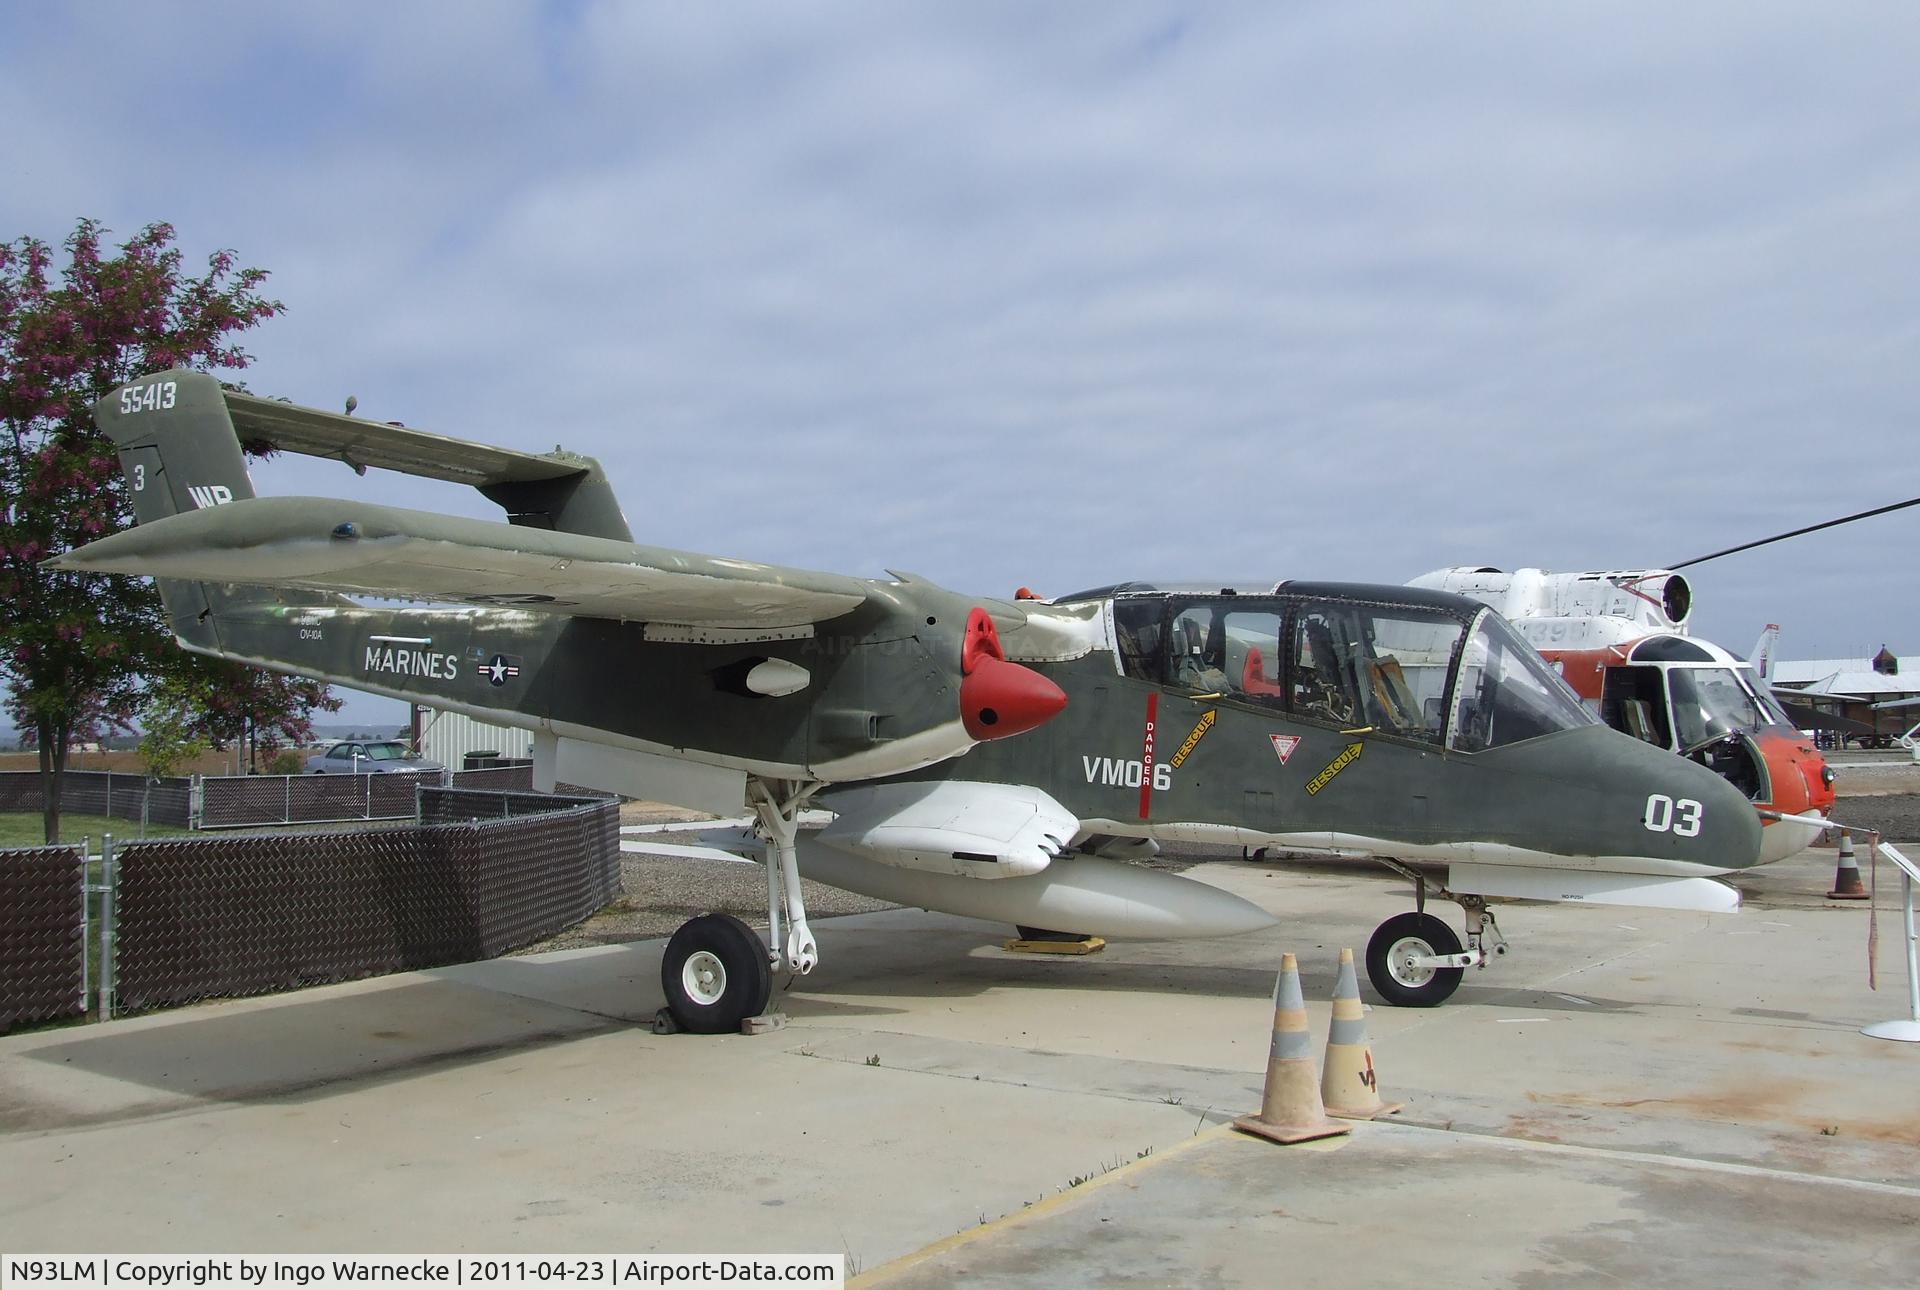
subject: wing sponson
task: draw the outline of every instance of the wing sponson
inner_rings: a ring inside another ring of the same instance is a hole
[[[61,568],[467,604],[502,605],[582,617],[744,628],[815,624],[851,611],[866,601],[869,586],[859,579],[662,549],[607,539],[342,500],[311,498],[258,498],[177,514],[101,540],[56,559]]]

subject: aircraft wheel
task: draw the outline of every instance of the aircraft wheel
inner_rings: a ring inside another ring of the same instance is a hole
[[[1430,1007],[1444,1002],[1459,987],[1465,971],[1460,968],[1415,967],[1406,960],[1435,954],[1446,955],[1461,953],[1462,945],[1450,926],[1431,914],[1408,912],[1389,918],[1376,929],[1369,941],[1366,960],[1370,982],[1386,1001],[1397,1006]]]
[[[661,966],[662,985],[669,1009],[682,1031],[707,1034],[737,1032],[744,1019],[764,1012],[771,995],[771,972],[765,947],[755,932],[732,915],[709,913],[685,922],[669,940]]]

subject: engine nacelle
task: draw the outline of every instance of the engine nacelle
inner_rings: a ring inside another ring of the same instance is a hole
[[[1409,585],[1461,594],[1485,603],[1515,623],[1534,618],[1606,617],[1623,619],[1635,625],[1685,634],[1692,607],[1692,589],[1684,575],[1665,570],[1590,571],[1561,573],[1529,568],[1507,573],[1487,566],[1463,566],[1434,571],[1412,580]]]

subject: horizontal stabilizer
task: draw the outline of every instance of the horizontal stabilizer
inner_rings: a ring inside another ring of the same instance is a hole
[[[261,498],[214,505],[143,524],[58,557],[55,567],[393,598],[512,607],[574,616],[738,629],[803,626],[843,615],[865,602],[867,585],[857,579],[653,548],[609,539],[339,500],[311,498]]]
[[[236,433],[242,442],[317,457],[338,459],[356,468],[375,467],[477,487],[561,479],[586,473],[592,462],[569,454],[537,455],[468,441],[416,429],[352,417],[228,390],[222,392]]]

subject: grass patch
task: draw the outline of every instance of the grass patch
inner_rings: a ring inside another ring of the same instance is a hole
[[[84,837],[92,839],[92,847],[97,853],[100,837],[111,832],[117,841],[137,841],[142,833],[139,821],[92,815],[62,812],[61,834],[64,845],[76,844]],[[37,812],[0,813],[0,847],[31,847],[45,845],[42,816]],[[144,835],[148,838],[182,836],[189,833],[187,829],[157,824],[148,824]]]

